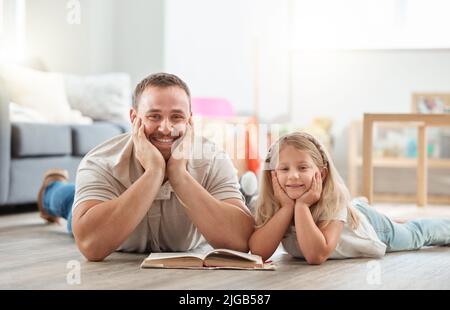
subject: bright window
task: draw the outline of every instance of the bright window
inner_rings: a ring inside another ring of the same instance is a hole
[[[450,29],[450,1],[446,0],[291,0],[293,9],[291,13],[293,32],[291,46],[295,49],[313,48],[350,49],[401,49],[446,48],[450,48],[450,37],[447,33]]]

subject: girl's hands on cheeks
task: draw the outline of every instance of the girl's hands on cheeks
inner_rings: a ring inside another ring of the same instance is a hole
[[[302,204],[308,206],[306,207],[310,207],[317,203],[321,197],[322,189],[322,179],[321,174],[320,172],[316,172],[313,177],[312,181],[311,186],[301,197],[296,200],[296,204]]]
[[[294,207],[295,203],[294,199],[289,198],[285,191],[282,189],[278,181],[276,174],[276,172],[272,170],[271,172],[272,180],[272,185],[274,193],[275,198],[277,199],[280,204],[281,207]]]

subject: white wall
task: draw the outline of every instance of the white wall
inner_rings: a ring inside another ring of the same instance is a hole
[[[292,2],[264,0],[260,1],[245,0],[241,1],[201,0],[167,0],[166,13],[165,69],[181,75],[190,84],[195,96],[220,96],[230,99],[239,113],[254,113],[254,100],[258,98],[261,121],[280,122],[292,121],[306,127],[315,116],[329,116],[335,120],[334,132],[339,134],[349,119],[362,117],[363,112],[410,112],[411,93],[415,91],[450,91],[450,50],[302,50],[292,51],[292,64],[289,59],[290,48],[296,42],[288,42],[292,29],[288,23]],[[255,95],[255,86],[259,90]],[[255,79],[255,69],[258,74]]]
[[[228,1],[214,0],[168,0],[166,2],[165,39],[165,58],[164,67],[166,71],[177,74],[187,82],[191,89],[193,96],[210,97],[219,97],[229,99],[239,113],[252,113],[254,96],[253,84],[254,78],[253,63],[254,41],[252,35],[251,13],[251,1],[233,0]]]
[[[107,53],[100,57],[99,53],[112,49],[113,45],[111,37],[108,33],[111,27],[111,6],[105,5],[107,0],[94,1],[80,0],[81,16],[80,24],[68,24],[67,17],[66,1],[50,0],[41,0],[39,1],[27,1],[27,55],[39,58],[47,65],[50,70],[84,74],[102,72],[108,70],[111,66],[111,54]]]
[[[411,93],[416,92],[450,92],[450,50],[401,50],[319,51],[295,52],[293,78],[294,121],[303,124],[309,122],[312,117],[320,115],[331,117],[335,120],[335,132],[339,132],[348,122],[348,120],[362,118],[363,113],[406,113],[411,112]]]
[[[132,85],[136,84],[144,77],[151,73],[163,71],[164,61],[164,0],[134,0],[130,1],[118,0],[113,0],[115,3],[114,30],[113,34],[114,40],[114,61],[113,66],[114,70],[129,72],[132,78]]]
[[[27,0],[27,51],[28,55],[40,57],[46,63],[50,70],[82,74],[91,74],[118,71],[130,73],[133,84],[149,73],[162,70],[163,64],[163,18],[164,12],[163,0],[135,0],[131,1],[111,0],[80,0],[81,8],[81,24],[68,24],[67,15],[69,11],[66,7],[67,1],[55,0]]]
[[[248,30],[245,24],[245,18],[242,14],[243,1],[235,0],[228,1],[208,0],[170,0],[166,1],[165,32],[166,37],[165,47],[164,70],[176,74],[186,81],[190,88],[193,96],[212,97],[221,97],[230,100],[238,110],[250,112],[251,108],[252,96],[252,73],[249,63],[251,42],[246,41]]]
[[[286,50],[288,30],[287,28],[288,0],[189,0],[167,0],[166,4],[165,17],[165,70],[179,75],[187,81],[191,88],[193,96],[226,98],[232,103],[238,114],[245,115],[255,115],[255,107],[259,106],[261,121],[278,119],[287,114],[288,86],[288,60]],[[275,101],[278,106],[274,109],[270,107]]]

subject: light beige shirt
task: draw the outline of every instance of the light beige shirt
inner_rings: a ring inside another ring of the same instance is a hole
[[[144,172],[143,168],[135,156],[131,134],[127,133],[115,137],[103,143],[92,150],[84,157],[79,166],[76,178],[76,187],[73,208],[75,208],[81,203],[88,200],[96,200],[107,201],[118,197],[134,183]],[[124,243],[116,250],[130,252],[146,252],[187,251],[202,246],[208,246],[204,238],[194,225],[188,216],[168,180],[162,186],[155,200],[149,203],[149,211]],[[217,149],[213,143],[203,138],[203,149],[208,151],[202,156],[197,156],[188,160],[187,169],[194,179],[206,189],[215,199],[222,200],[234,198],[243,200],[239,185],[236,171],[229,157],[222,151]],[[133,213],[133,205],[127,206]]]

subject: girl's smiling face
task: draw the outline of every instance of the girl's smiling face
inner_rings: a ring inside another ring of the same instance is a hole
[[[310,187],[315,173],[320,171],[309,154],[305,151],[300,150],[291,145],[287,145],[282,147],[279,153],[279,160],[275,169],[278,181],[281,187],[291,199],[295,200],[301,197]]]

